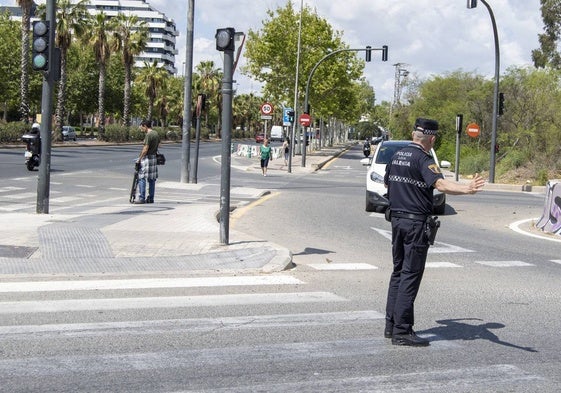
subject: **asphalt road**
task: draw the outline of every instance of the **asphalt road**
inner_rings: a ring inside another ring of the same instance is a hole
[[[524,236],[508,228],[509,223],[540,216],[544,196],[528,193],[487,192],[467,197],[450,197],[438,239],[429,256],[427,269],[416,304],[416,331],[432,341],[429,348],[399,348],[382,337],[385,296],[391,267],[389,224],[379,215],[364,212],[364,178],[366,169],[360,165],[360,145],[320,171],[306,175],[275,174],[267,178],[235,169],[232,174],[235,186],[260,186],[271,190],[271,194],[234,213],[232,227],[262,239],[269,239],[292,250],[296,268],[271,275],[224,274],[192,277],[181,272],[151,276],[135,275],[42,277],[36,276],[0,278],[0,391],[13,392],[160,392],[179,391],[238,392],[258,391],[275,392],[557,392],[561,383],[559,331],[561,256],[559,243]],[[88,179],[94,187],[104,187],[104,197],[120,196],[119,182],[125,181],[130,158],[138,153],[138,147],[81,152],[80,156],[68,149],[57,158],[56,188],[73,191],[72,180],[89,168]],[[210,158],[213,147],[203,154],[202,178],[216,182],[220,166]],[[166,146],[166,155],[171,161],[169,179],[175,179],[179,148]],[[3,194],[27,193],[10,188],[21,177],[4,175],[2,170]],[[2,167],[12,159],[0,152]],[[98,171],[112,176],[93,176]]]

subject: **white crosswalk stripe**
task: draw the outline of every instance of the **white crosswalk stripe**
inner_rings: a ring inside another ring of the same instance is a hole
[[[475,263],[491,267],[520,267],[535,266],[534,264],[528,263],[521,261],[474,261],[474,264]]]
[[[480,391],[489,387],[507,391],[551,382],[514,365],[502,364],[474,367],[442,368],[413,373],[397,371],[387,375],[371,367],[348,374],[351,365],[388,355],[397,356],[396,348],[379,334],[385,319],[384,312],[373,310],[353,310],[351,300],[330,292],[306,290],[309,284],[289,274],[229,276],[107,279],[89,279],[14,281],[0,283],[0,292],[5,300],[0,302],[0,337],[4,356],[0,361],[0,377],[4,391],[215,391],[243,392],[252,391],[282,392],[371,391],[398,391],[405,383],[413,392],[449,390]],[[431,345],[426,351],[460,351],[464,344],[430,335]],[[324,311],[307,312],[299,308],[305,304],[324,307]],[[185,294],[170,296],[169,291],[196,291],[196,295]],[[299,369],[300,377],[293,380],[284,377]],[[357,268],[376,268],[366,264],[348,264]],[[305,332],[333,332],[327,335],[304,334]],[[327,374],[322,372],[322,364],[331,365]]]
[[[374,270],[379,268],[371,264],[363,263],[329,263],[327,264],[310,264],[306,265],[318,270]]]

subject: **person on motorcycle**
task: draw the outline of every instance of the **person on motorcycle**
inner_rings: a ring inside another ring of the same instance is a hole
[[[33,122],[31,129],[30,134],[39,134],[40,132],[40,124],[35,122],[34,124]]]
[[[366,138],[363,147],[363,152],[365,156],[365,157],[369,157],[369,156],[371,152],[371,146],[369,141],[368,138]]]

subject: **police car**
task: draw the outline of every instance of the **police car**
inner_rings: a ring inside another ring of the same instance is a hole
[[[385,140],[377,144],[374,154],[371,158],[366,158],[361,160],[362,163],[369,166],[366,178],[366,211],[383,213],[389,205],[387,197],[387,190],[384,184],[384,178],[386,166],[396,152],[412,142],[409,140]],[[443,214],[445,210],[446,198],[445,194],[435,189],[433,200],[433,212],[436,214]],[[436,163],[442,168],[446,168],[450,167],[450,163],[446,161],[439,163],[435,152],[432,148],[430,152]]]

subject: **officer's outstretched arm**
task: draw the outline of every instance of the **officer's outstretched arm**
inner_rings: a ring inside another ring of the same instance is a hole
[[[472,194],[481,191],[485,183],[485,179],[482,178],[479,174],[475,174],[474,178],[468,183],[463,183],[455,182],[445,179],[438,179],[435,183],[435,188],[444,193],[453,195]]]

